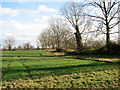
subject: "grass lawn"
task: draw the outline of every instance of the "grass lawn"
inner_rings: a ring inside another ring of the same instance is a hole
[[[27,87],[42,88],[46,87],[51,88],[76,88],[95,87],[119,87],[118,83],[119,77],[118,73],[119,67],[118,69],[119,61],[118,63],[119,57],[115,57],[109,56],[106,57],[90,56],[83,55],[79,56],[68,56],[64,55],[62,56],[54,55],[52,52],[44,50],[28,50],[30,51],[24,50],[26,51],[3,51],[2,54],[2,88],[9,88],[7,87],[14,88],[18,88],[16,87],[22,88]],[[109,62],[103,62],[105,61],[111,61]]]

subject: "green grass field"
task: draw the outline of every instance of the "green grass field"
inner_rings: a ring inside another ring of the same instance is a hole
[[[76,56],[72,56],[62,55],[64,56],[54,55],[55,54],[50,51],[42,50],[28,50],[30,51],[24,50],[26,51],[3,51],[2,54],[2,82],[3,80],[2,87],[4,88],[8,87],[13,88],[18,88],[16,87],[22,88],[27,87],[42,88],[46,87],[51,88],[76,88],[95,87],[116,87],[120,86],[118,84],[119,77],[118,73],[119,67],[118,69],[119,61],[118,63],[119,57],[114,57],[110,56],[109,59],[107,55],[107,57],[91,56],[86,55]],[[105,61],[111,61],[109,62],[103,62]]]

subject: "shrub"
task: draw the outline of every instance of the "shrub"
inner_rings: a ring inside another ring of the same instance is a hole
[[[111,42],[109,43],[110,47],[108,54],[119,55],[120,55],[120,44],[118,44],[114,42]],[[94,54],[107,54],[107,47],[105,46],[96,50],[94,50]]]
[[[56,48],[56,51],[54,52],[68,52],[66,49],[62,48]]]
[[[112,54],[118,54],[116,55],[120,54],[120,44],[118,44],[114,42],[110,42],[110,49],[109,53]]]

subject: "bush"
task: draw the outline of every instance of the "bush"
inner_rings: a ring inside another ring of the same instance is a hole
[[[110,49],[109,54],[118,54],[116,55],[120,54],[120,44],[118,44],[114,42],[110,42]]]
[[[66,52],[64,53],[68,52],[66,49],[62,48],[56,48],[56,51],[54,52]]]
[[[110,48],[108,54],[107,51],[107,47],[105,46],[94,51],[94,54],[107,54],[120,55],[120,44],[118,44],[114,42],[110,42],[109,46],[110,44]]]

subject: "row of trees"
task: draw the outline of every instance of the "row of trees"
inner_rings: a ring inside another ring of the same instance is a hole
[[[105,34],[106,36],[106,43],[107,51],[109,51],[110,45],[110,34],[114,34],[115,32],[114,30],[112,33],[113,28],[120,23],[120,20],[117,18],[119,18],[117,14],[120,12],[119,6],[120,1],[118,0],[92,0],[91,2],[87,1],[88,3],[85,5],[72,2],[66,4],[61,10],[62,15],[67,19],[67,20],[74,28],[76,32],[75,33],[77,45],[77,49],[79,53],[81,50],[82,44],[81,39],[82,41],[81,33],[82,35],[82,29],[79,27],[83,25],[83,21],[85,17],[88,19],[84,25],[85,28],[85,25],[88,29],[91,24],[90,24],[91,19],[96,23],[97,21],[97,29],[91,32],[99,32],[99,34]],[[100,13],[98,14],[93,12],[97,12],[98,9]],[[86,8],[89,8],[89,12],[88,9],[86,13]],[[91,12],[92,10],[92,14]],[[85,29],[86,31],[86,28]]]
[[[73,48],[77,47],[77,50],[79,54],[85,45],[86,47],[91,46],[89,47],[93,46],[95,47],[99,42],[99,46],[100,45],[99,41],[87,39],[85,42],[85,39],[83,44],[83,38],[89,38],[88,35],[89,34],[96,36],[103,34],[105,34],[106,38],[106,43],[107,51],[109,51],[110,43],[110,35],[112,34],[119,33],[114,29],[115,25],[116,27],[120,22],[118,15],[119,11],[120,13],[119,5],[120,1],[118,0],[90,0],[86,2],[88,3],[80,4],[82,3],[69,2],[64,5],[61,9],[60,12],[63,17],[64,18],[52,18],[49,22],[49,26],[44,31],[38,38],[37,42],[37,46],[39,49],[40,45],[42,48],[58,48],[63,47],[67,49],[69,48]],[[105,44],[101,44],[102,47]],[[9,48],[11,47],[8,43]],[[97,12],[98,11],[100,12]],[[103,43],[103,40],[102,41]],[[91,44],[92,43],[94,44]]]
[[[45,29],[43,33],[42,32],[38,38],[37,42],[39,43],[37,44],[42,46],[42,48],[48,48],[48,47],[53,49],[56,48],[62,48],[60,47],[68,49],[69,48],[76,48],[76,44],[74,35],[73,33],[68,26],[66,22],[65,22],[59,18],[52,18],[49,22],[49,27]]]
[[[64,21],[60,22],[57,20],[54,21],[54,19],[50,25],[50,26],[48,30],[47,29],[48,34],[49,32],[51,33],[51,37],[54,37],[55,40],[51,40],[54,41],[55,41],[57,47],[60,47],[60,44],[58,44],[62,41],[61,37],[65,36],[66,36],[70,34],[65,35],[65,33],[64,33],[63,36],[58,32],[64,32],[62,31],[66,32],[66,30],[71,29],[75,31],[74,35],[75,37],[77,48],[78,53],[80,53],[82,50],[84,45],[82,41],[83,37],[86,33],[92,33],[96,34],[96,36],[103,34],[105,34],[106,38],[106,47],[108,52],[110,48],[110,35],[113,34],[117,33],[119,32],[114,29],[113,28],[120,23],[120,20],[118,20],[118,13],[120,12],[119,7],[120,0],[90,0],[92,1],[87,1],[87,3],[85,4],[77,3],[73,2],[69,2],[65,4],[61,10],[61,15],[65,16],[64,17]],[[43,37],[45,35],[45,31],[41,36],[40,38],[41,38],[40,42],[42,43],[42,40],[44,41],[46,40],[42,39]],[[70,27],[69,28],[65,28],[65,25],[62,24],[66,24]],[[91,28],[92,25],[95,25],[94,28]],[[48,45],[49,47],[49,43],[51,42],[46,42]],[[50,41],[49,38],[46,41]],[[95,12],[99,11],[98,14]],[[65,22],[67,23],[64,23]]]
[[[3,46],[3,50],[4,50],[8,49],[9,51],[12,50],[29,50],[34,49],[34,46],[32,45],[28,42],[21,45],[19,45],[16,47],[15,48],[15,43],[16,41],[14,37],[10,36],[6,38],[8,39],[5,40],[5,45]]]

